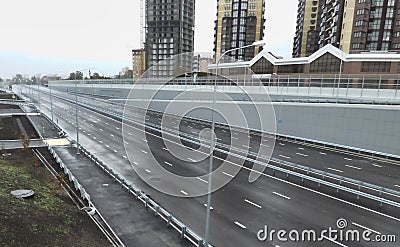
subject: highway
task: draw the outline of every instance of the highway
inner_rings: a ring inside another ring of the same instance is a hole
[[[257,238],[257,232],[266,225],[272,230],[309,229],[320,230],[336,226],[336,222],[340,217],[348,220],[350,229],[368,228],[386,234],[399,234],[400,225],[398,211],[384,206],[380,213],[372,209],[379,209],[374,203],[364,200],[363,204],[368,207],[359,206],[355,198],[338,198],[330,195],[315,185],[309,184],[302,186],[265,173],[254,183],[248,183],[249,169],[242,169],[226,187],[212,194],[212,212],[211,243],[215,246],[311,246],[306,242],[289,242],[283,243],[277,240],[270,242],[260,242]],[[198,162],[175,160],[168,153],[161,139],[147,134],[147,140],[132,138],[143,133],[134,132],[142,130],[135,128],[131,128],[132,139],[122,139],[122,123],[79,106],[79,122],[81,133],[81,144],[87,148],[145,192],[200,235],[204,234],[206,197],[184,198],[173,197],[158,192],[147,185],[135,174],[129,162],[122,143],[128,141],[125,145],[133,146],[141,153],[135,161],[138,165],[149,162],[143,151],[148,143],[152,152],[171,171],[188,175],[199,175],[207,173],[208,159]],[[315,148],[286,141],[277,140],[273,156],[317,167],[348,174],[364,172],[370,175],[362,180],[380,181],[390,183],[392,188],[397,188],[398,174],[396,166],[392,164]],[[57,121],[72,137],[75,132],[75,105],[53,97],[53,107]],[[201,124],[188,120],[181,122],[180,130],[188,133],[197,132],[204,128]],[[42,110],[50,116],[50,103],[48,97],[42,96]],[[228,132],[221,128],[216,128],[216,134],[223,142],[227,142]],[[325,239],[320,245],[327,246],[342,246],[347,244]],[[350,246],[377,246],[376,243],[349,243]],[[251,148],[255,147],[258,140],[254,135],[250,144]],[[191,193],[184,188],[179,188],[182,194]],[[381,246],[399,246],[394,243],[386,243]],[[375,172],[382,178],[376,180]],[[215,164],[219,162],[219,157],[215,157]],[[199,180],[199,185],[205,182]],[[176,184],[177,189],[181,186]]]

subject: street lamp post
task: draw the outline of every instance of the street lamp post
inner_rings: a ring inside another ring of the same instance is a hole
[[[88,70],[93,69],[95,68],[87,68],[75,72],[74,76],[75,80],[75,94],[76,116],[76,133],[77,149],[77,153],[75,154],[79,155],[80,154],[79,141],[79,129],[78,112],[78,97],[77,82],[77,78],[76,76],[77,72],[82,72]]]
[[[236,48],[230,49],[221,54],[217,61],[216,66],[215,78],[213,88],[212,114],[211,117],[211,139],[210,154],[209,171],[208,182],[207,205],[206,221],[205,234],[205,241],[204,245],[208,247],[209,243],[209,226],[210,222],[211,202],[212,179],[213,163],[213,148],[215,144],[214,131],[215,133],[215,124],[214,119],[215,117],[214,112],[216,101],[216,92],[218,76],[218,70],[219,64],[222,59],[226,54],[231,52],[237,50],[243,49],[255,46],[261,46],[265,45],[265,41],[256,41],[249,45],[244,46]]]
[[[343,66],[343,59],[344,55],[342,50],[340,50],[341,52],[340,65],[339,69],[338,82],[337,90],[336,99],[336,103],[338,103],[338,101],[340,86],[341,77]]]

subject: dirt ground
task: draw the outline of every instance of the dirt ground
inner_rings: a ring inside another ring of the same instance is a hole
[[[2,104],[0,104],[0,109],[18,109],[21,108],[17,105]]]
[[[0,99],[12,99],[12,94],[4,93],[0,93]],[[20,100],[20,97],[17,95],[15,95],[15,99],[18,100]]]
[[[17,117],[0,117],[0,140],[17,140],[21,139],[21,132],[18,126],[17,121]],[[33,127],[25,116],[20,116],[18,117],[21,121],[21,122],[25,129],[30,139],[35,139],[40,137],[36,134],[36,133]]]
[[[13,155],[0,158],[0,246],[101,246],[111,246],[107,239],[85,213],[79,210],[44,167],[34,165],[34,154],[30,151],[16,150],[11,152]],[[30,189],[35,191],[34,197],[29,199],[19,199],[12,196],[10,192],[18,189]]]
[[[110,243],[87,214],[79,210],[69,197],[61,188],[57,180],[52,177],[45,167],[38,165],[31,150],[24,151],[20,150],[6,151],[0,149],[0,246],[91,246],[95,247],[111,246]],[[0,121],[0,140],[6,140],[21,139],[21,134],[15,117],[2,117]],[[28,189],[36,191],[34,197],[27,199],[17,199],[9,193],[19,189]],[[24,127],[31,139],[39,137],[26,117],[19,117]],[[39,150],[53,166],[55,163],[47,149],[43,148]],[[5,110],[15,106],[8,107],[0,104]]]

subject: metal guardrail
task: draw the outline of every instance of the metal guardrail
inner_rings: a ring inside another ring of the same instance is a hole
[[[125,246],[118,236],[97,209],[91,200],[91,196],[87,193],[83,186],[80,184],[78,180],[69,169],[51,146],[48,145],[48,149],[57,163],[58,163],[66,176],[68,177],[69,181],[73,183],[76,190],[80,191],[81,197],[83,199],[87,201],[90,208],[93,208],[96,213],[104,223],[108,229],[113,235],[113,236],[116,241],[111,243],[115,244],[114,245],[123,247]]]
[[[383,74],[371,75],[363,74],[357,75],[343,74],[312,74],[308,75],[298,74],[276,75],[270,75],[265,78],[257,78],[258,75],[232,75],[228,78],[218,78],[217,83],[219,89],[226,91],[238,91],[235,87],[236,85],[255,88],[260,87],[266,88],[262,92],[266,91],[270,94],[282,95],[330,97],[335,99],[352,98],[360,99],[364,98],[371,99],[386,99],[389,103],[393,100],[400,101],[400,76]],[[95,89],[103,87],[107,85],[111,88],[129,88],[134,84],[132,80],[82,80],[78,81],[53,81],[49,84],[59,87],[74,87],[76,84],[83,87]],[[171,79],[168,83],[168,88],[185,89],[211,89],[215,81],[215,77],[188,77],[186,78],[182,77]],[[143,87],[150,86],[165,85],[166,78],[147,78],[139,82]]]
[[[400,192],[395,190],[350,178],[323,171],[316,169],[285,161],[274,158],[272,158],[273,161],[284,164],[292,168],[295,168],[314,173],[320,176],[333,178],[341,182],[345,182],[358,185],[358,186],[366,188],[384,193],[400,196]],[[89,106],[97,111],[106,113],[120,120],[124,119],[124,116],[122,116],[114,112],[109,111],[99,108],[94,105]],[[272,169],[278,170],[287,174],[293,175],[291,171],[286,169],[282,170],[283,168],[278,167],[268,164],[269,166],[265,163],[259,163],[258,164],[266,166]],[[184,133],[180,133],[181,137],[183,136],[187,137],[183,140],[199,145],[198,141],[193,141],[193,136],[189,134]],[[376,200],[382,203],[390,204],[390,200],[372,195],[370,195],[372,197],[368,199]],[[153,130],[160,131],[159,126],[147,122],[146,127],[152,127]],[[230,148],[242,153],[248,151],[233,147],[227,147],[225,144],[225,148]],[[171,129],[163,129],[171,132],[164,132],[167,134],[175,133],[173,135],[177,135],[176,131]],[[251,162],[257,163],[255,159],[249,159],[243,156],[237,158],[241,158]],[[143,125],[143,124],[133,119],[126,119],[126,120],[134,122],[139,125]],[[400,207],[400,203],[393,202],[392,206],[397,205],[397,207]],[[376,154],[388,156],[388,154],[378,153],[380,152],[373,152]],[[365,193],[361,192],[358,196],[362,196],[369,195]],[[343,190],[341,185],[337,185],[337,189]],[[315,181],[312,179],[318,179],[308,176],[310,181]],[[224,151],[221,149],[216,149],[216,151]],[[196,120],[207,121],[202,119],[194,119]],[[224,144],[218,143],[219,146],[223,146]],[[89,107],[86,105],[80,105],[83,107]],[[210,140],[202,140],[206,143]],[[257,157],[257,154],[253,153],[251,154]],[[334,184],[326,181],[324,181],[330,184]],[[271,135],[273,133],[266,133]],[[263,158],[269,160],[265,157],[261,157]],[[340,146],[343,148],[346,146]],[[250,130],[253,131],[258,131],[256,130]]]

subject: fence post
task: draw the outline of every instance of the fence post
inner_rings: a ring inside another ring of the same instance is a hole
[[[334,76],[334,81],[332,87],[332,96],[333,98],[335,94],[336,80],[336,73]]]
[[[323,74],[321,78],[320,89],[320,97],[322,95],[323,81],[324,76]]]
[[[349,85],[350,79],[350,75],[348,75],[347,84],[346,95],[346,99],[348,97]]]
[[[312,77],[310,73],[309,79],[308,86],[309,84],[307,96],[311,95],[310,94],[311,84],[311,79]]]
[[[290,77],[288,74],[287,81],[287,94],[289,94],[289,85],[290,81]]]
[[[380,92],[381,83],[382,75],[380,74],[378,87],[377,98],[379,98]]]
[[[300,73],[298,76],[297,89],[297,96],[299,96],[299,92],[300,82]]]
[[[362,80],[362,84],[361,93],[360,97],[362,98],[363,97],[363,93],[365,82],[365,77],[363,74]]]
[[[397,99],[398,88],[399,80],[399,75],[396,82],[396,88],[395,95],[394,99]]]

